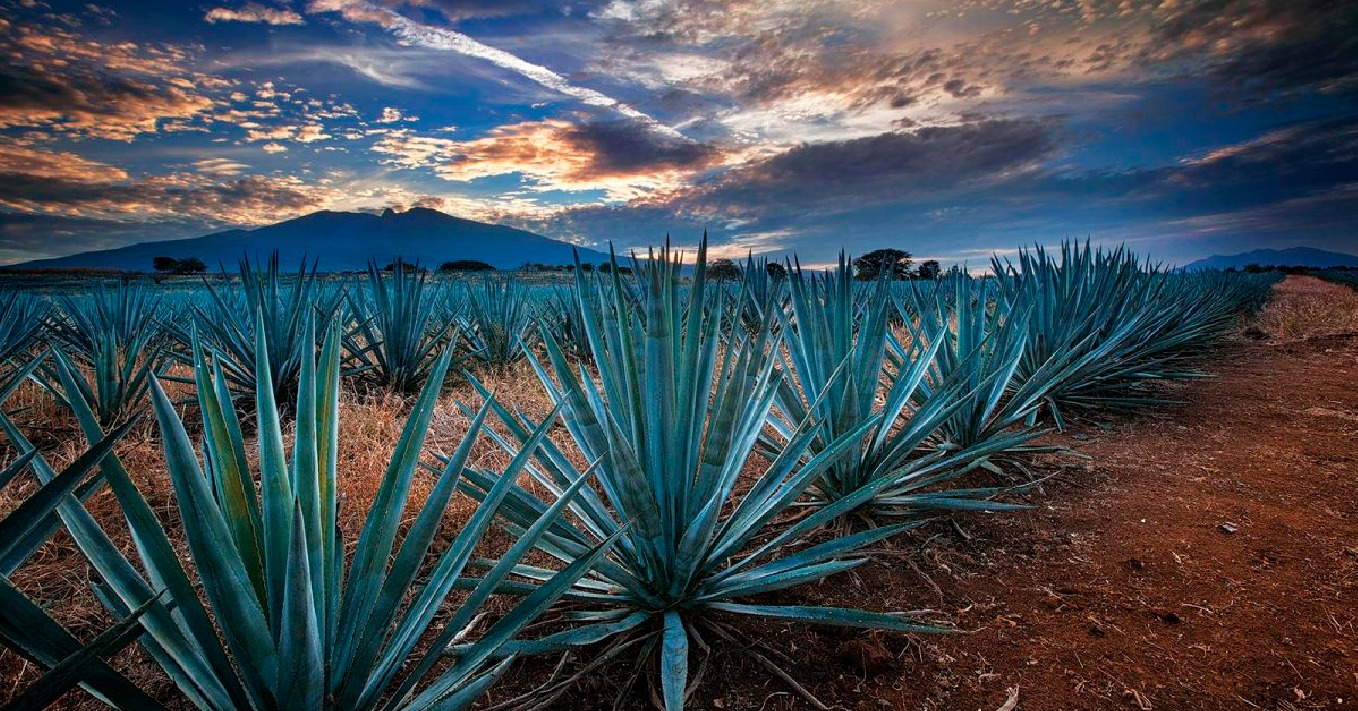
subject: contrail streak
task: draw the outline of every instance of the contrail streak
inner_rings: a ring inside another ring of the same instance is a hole
[[[424,47],[449,51],[484,60],[502,68],[516,73],[554,91],[577,99],[586,104],[610,109],[622,115],[642,122],[652,129],[672,137],[687,140],[682,134],[637,109],[595,90],[571,84],[566,78],[546,67],[526,61],[508,52],[485,44],[473,38],[453,30],[428,26],[415,22],[392,10],[367,5],[368,10],[385,14],[390,19],[387,28],[400,39]]]

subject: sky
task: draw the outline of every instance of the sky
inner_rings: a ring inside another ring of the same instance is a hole
[[[315,211],[431,207],[459,216],[512,225],[591,247],[642,248],[665,240],[691,245],[706,231],[713,256],[790,255],[812,265],[885,246],[909,250],[918,258],[980,266],[1021,246],[1079,239],[1128,247],[1166,265],[1260,248],[1310,246],[1358,253],[1358,6],[1349,0],[184,0],[172,2],[0,2],[0,264],[277,222]]]

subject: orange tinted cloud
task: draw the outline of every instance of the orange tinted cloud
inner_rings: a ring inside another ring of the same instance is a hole
[[[246,166],[229,160],[211,159],[197,162],[195,171],[143,177],[131,176],[123,169],[65,152],[51,152],[21,146],[0,145],[0,208],[43,215],[136,222],[192,219],[213,224],[257,225],[271,223],[321,208],[340,194],[335,189],[309,184],[295,177],[238,175]]]
[[[210,23],[233,21],[237,22],[260,23],[278,26],[283,25],[302,25],[306,23],[298,12],[290,10],[281,10],[264,6],[257,3],[249,3],[242,8],[238,9],[219,7],[210,9],[206,14],[204,19]]]
[[[520,174],[533,190],[603,191],[609,200],[631,200],[678,188],[694,175],[718,163],[722,156],[715,148],[695,142],[677,140],[654,131],[640,122],[620,121],[585,123],[553,119],[500,126],[481,138],[462,141],[441,138],[414,136],[406,132],[393,132],[374,145],[373,151],[388,156],[387,163],[407,168],[430,167],[444,180],[464,182],[501,175]]]
[[[51,152],[15,145],[0,145],[0,175],[23,176],[40,176],[50,180],[80,183],[104,183],[125,180],[128,176],[124,170],[108,164],[89,160],[70,152]]]
[[[131,42],[101,43],[82,39],[60,28],[0,27],[0,53],[8,60],[0,75],[8,90],[0,100],[0,128],[30,127],[87,137],[129,140],[143,133],[189,129],[193,122],[208,117],[215,102],[207,94],[222,89],[222,80],[185,70],[187,50],[170,46],[142,46]]]

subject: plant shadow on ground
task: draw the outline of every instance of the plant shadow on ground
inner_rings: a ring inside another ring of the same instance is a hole
[[[1064,445],[1091,458],[1042,454],[1030,464],[1043,483],[1026,497],[1033,510],[1004,514],[964,513],[908,533],[875,550],[875,561],[844,575],[781,595],[780,604],[866,604],[878,609],[932,609],[957,626],[957,635],[925,636],[741,621],[741,628],[802,687],[831,709],[1000,709],[1017,689],[1020,709],[1302,709],[1347,707],[1358,684],[1358,547],[1358,510],[1351,492],[1352,472],[1358,469],[1358,336],[1358,321],[1348,312],[1353,292],[1303,276],[1280,285],[1268,311],[1314,313],[1288,336],[1274,331],[1263,340],[1246,328],[1206,364],[1215,377],[1165,386],[1177,404],[1162,410],[1123,415],[1101,413],[1038,442]],[[692,708],[805,709],[813,705],[736,645],[714,645],[707,678],[691,695]],[[568,692],[553,708],[612,708],[635,672],[632,658],[613,665]],[[555,660],[533,660],[518,667],[495,697],[501,698],[549,678]],[[644,676],[623,695],[619,709],[645,709],[651,706]],[[587,652],[569,663],[587,663]]]
[[[1358,337],[1358,318],[1325,310],[1350,308],[1352,292],[1295,276],[1282,286],[1259,324],[1265,338],[1242,337],[1225,346],[1208,365],[1217,378],[1171,385],[1172,394],[1184,403],[1155,413],[1082,422],[1042,443],[1065,444],[1092,459],[1043,454],[1031,464],[1044,483],[1027,497],[1031,511],[1002,514],[957,514],[879,546],[877,559],[845,575],[776,596],[779,604],[855,605],[878,609],[931,609],[961,632],[945,636],[917,636],[743,620],[737,626],[798,685],[833,709],[998,709],[1018,689],[1021,709],[1345,708],[1358,685],[1358,548],[1358,514],[1351,491],[1358,435]],[[692,695],[691,708],[809,709],[809,701],[736,644],[712,642],[706,678]],[[76,633],[94,633],[110,622],[88,591],[89,571],[63,532],[47,544],[17,580]],[[356,474],[385,457],[404,418],[400,401],[354,398],[345,456]],[[174,505],[153,438],[134,433],[120,450],[154,508],[173,526]],[[610,708],[635,673],[635,657],[607,667],[568,690],[553,708]],[[29,392],[21,418],[41,431],[40,447],[65,462],[77,454],[64,410]],[[545,681],[556,667],[554,658],[520,663],[482,705],[493,705]],[[121,653],[112,664],[153,694],[174,698],[174,688],[140,650]],[[550,406],[518,370],[487,381],[500,396],[538,417]],[[37,671],[8,652],[0,660],[0,701],[22,688]],[[436,417],[430,443],[453,441],[466,420],[446,401]],[[644,672],[622,697],[621,709],[649,709],[651,692]],[[347,481],[352,509],[361,517],[366,484],[363,476]],[[112,497],[101,494],[90,506],[101,521],[118,516]],[[83,693],[71,693],[57,708],[104,708]],[[489,466],[503,454],[487,442],[476,454]],[[458,383],[451,397],[476,402],[470,389]],[[589,662],[587,649],[563,669]],[[1270,313],[1299,315],[1270,325]],[[489,543],[492,549],[509,545],[503,536]]]

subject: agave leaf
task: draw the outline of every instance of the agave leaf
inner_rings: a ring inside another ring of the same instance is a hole
[[[277,680],[277,648],[267,632],[270,628],[267,613],[253,593],[253,588],[240,553],[232,541],[228,526],[199,466],[189,439],[168,398],[157,382],[152,384],[152,400],[164,441],[165,457],[185,524],[184,530],[195,565],[233,656],[251,660],[250,664],[242,666],[248,678],[259,675],[254,683],[264,687],[273,687]]]
[[[337,665],[342,669],[349,664],[355,653],[355,646],[362,638],[360,631],[377,603],[386,572],[387,561],[391,558],[397,531],[409,492],[410,481],[417,469],[420,451],[426,436],[443,379],[451,359],[451,351],[445,350],[412,410],[363,526],[346,582],[338,617],[337,650]]]
[[[21,656],[48,669],[46,673],[5,705],[6,709],[41,709],[49,707],[55,700],[79,684],[98,698],[116,708],[163,709],[162,705],[108,666],[105,660],[134,641],[142,632],[139,619],[157,601],[154,597],[83,646],[43,610],[14,587],[6,577],[0,577],[0,641]]]
[[[638,632],[648,620],[668,640],[659,644],[660,685],[669,708],[682,708],[689,638],[716,604],[760,586],[751,576],[721,589],[723,572],[735,565],[772,565],[793,554],[776,521],[819,479],[883,423],[875,412],[859,418],[829,439],[815,416],[786,430],[789,436],[771,466],[746,487],[737,485],[780,391],[788,390],[781,381],[775,338],[768,332],[753,334],[732,326],[735,310],[724,307],[723,288],[705,285],[705,246],[700,248],[691,286],[685,288],[678,256],[666,249],[644,264],[634,258],[635,279],[624,281],[616,269],[590,278],[577,271],[578,295],[598,373],[577,370],[550,336],[544,339],[545,361],[527,357],[548,393],[564,406],[564,421],[578,449],[594,466],[607,507],[600,511],[586,495],[570,505],[571,518],[587,525],[548,525],[536,546],[547,554],[569,562],[590,544],[586,532],[627,524],[616,547],[600,559],[589,576],[562,597],[572,602],[572,617],[584,624],[540,640],[516,643],[505,650],[546,651]],[[859,548],[891,529],[816,550],[783,566],[764,569],[773,588],[810,582],[860,563]],[[529,471],[540,485],[554,491],[585,476],[546,442]],[[854,360],[822,358],[827,387],[809,394],[813,404],[854,402],[844,384]],[[525,531],[546,507],[519,486],[500,507],[511,532]],[[509,435],[498,440],[507,450],[528,440],[523,415],[496,410]],[[835,516],[876,496],[894,480],[885,479],[860,500],[818,508]],[[468,473],[467,491],[484,500],[495,481]],[[771,538],[782,543],[745,553],[747,543]],[[895,628],[902,626],[899,617],[859,617]],[[520,575],[540,580],[541,571],[518,565]]]
[[[173,616],[165,606],[153,606],[143,618],[143,624],[156,642],[149,648],[158,653],[163,650],[166,672],[191,697],[202,699],[215,709],[252,708],[234,674],[194,589],[179,563],[179,559],[150,507],[131,482],[116,455],[110,453],[101,464],[104,477],[118,499],[151,583],[142,577],[86,511],[68,500],[57,509],[70,534],[118,602],[114,614],[125,615],[155,594],[151,586],[168,591],[175,604]],[[89,406],[81,401],[72,404],[87,439],[97,441],[104,436]],[[8,418],[0,414],[0,425],[15,444],[22,448],[33,448]],[[57,475],[39,454],[31,462],[38,481],[49,481]],[[196,640],[213,639],[212,645],[200,646]]]
[[[478,669],[527,624],[539,617],[549,608],[613,546],[616,537],[601,542],[587,553],[565,567],[547,583],[537,587],[507,614],[493,625],[475,644],[459,655],[454,666],[443,674],[427,689],[408,704],[397,706],[390,703],[384,708],[421,709],[447,693],[445,689],[454,684],[461,684],[474,674],[471,670]],[[447,644],[461,629],[451,628],[437,639],[435,650],[447,650]]]
[[[906,614],[869,613],[859,610],[825,607],[766,605],[756,605],[737,603],[714,603],[709,607],[718,611],[799,622],[874,629],[883,629],[901,632],[920,633],[942,633],[953,631],[948,628],[921,623]]]
[[[688,677],[688,633],[684,628],[681,616],[673,610],[664,614],[664,628],[661,646],[662,651],[661,658],[662,694],[666,711],[678,711],[684,707],[684,693]]]
[[[323,707],[322,698],[325,691],[324,647],[320,632],[307,546],[305,515],[299,502],[294,509],[290,551],[287,563],[287,579],[282,606],[284,613],[278,657],[279,702],[283,708],[316,709]]]
[[[99,441],[59,474],[49,480],[0,521],[0,569],[8,576],[21,565],[55,530],[56,519],[52,514],[57,505],[81,483],[132,427],[133,422],[129,422]],[[26,459],[19,461],[31,461],[34,452],[29,451]]]

